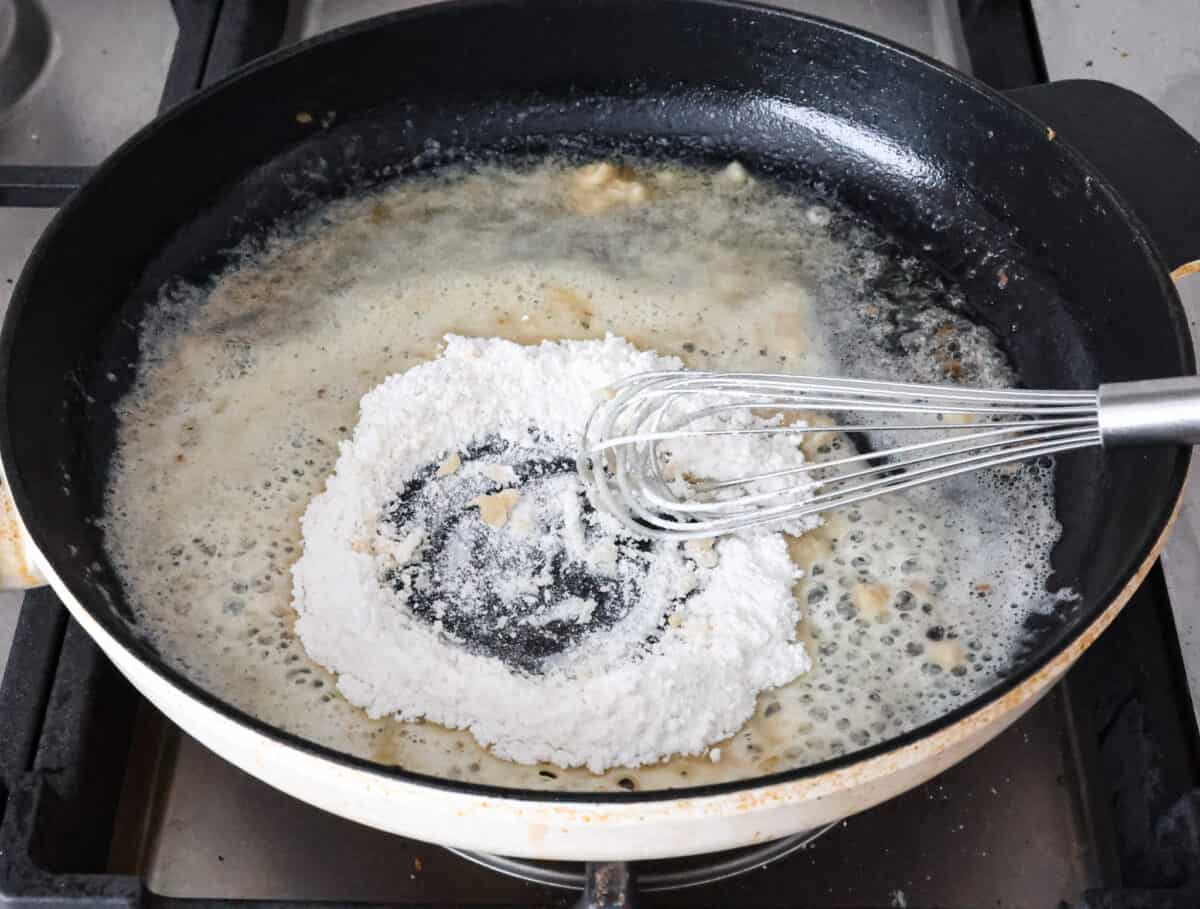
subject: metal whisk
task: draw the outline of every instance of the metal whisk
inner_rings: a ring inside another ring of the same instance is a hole
[[[757,527],[782,526],[798,518],[962,474],[1094,446],[1200,443],[1200,376],[1106,384],[1093,391],[996,390],[773,374],[672,371],[634,375],[617,384],[589,418],[578,463],[580,477],[593,488],[599,504],[640,535],[671,539],[705,538]],[[684,483],[669,471],[674,448],[720,437],[831,432],[865,434],[888,447],[858,452],[847,446],[820,459],[804,460],[795,439],[795,464],[729,478],[691,477]]]

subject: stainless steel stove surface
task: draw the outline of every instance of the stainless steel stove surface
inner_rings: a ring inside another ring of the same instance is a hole
[[[503,876],[437,847],[376,832],[299,803],[224,763],[172,726],[132,692],[47,591],[0,600],[0,714],[0,902],[28,905],[171,905],[186,898],[239,905],[252,900],[409,905],[572,905],[576,894]],[[1050,696],[995,742],[929,784],[832,828],[800,851],[743,875],[693,889],[641,894],[644,906],[1035,907],[1200,906],[1200,748],[1167,584],[1157,568],[1119,620]],[[170,5],[154,0],[0,0],[0,305],[4,305],[27,254],[58,205],[86,171],[153,114],[254,56],[361,18],[417,4],[384,0],[176,0]],[[1072,69],[1060,58],[1041,60],[1031,11],[1054,30],[1081,14],[1046,0],[1027,5],[980,0],[794,0],[777,4],[827,16],[895,39],[1008,89]],[[710,859],[635,866],[634,877],[698,869]],[[1078,53],[1079,43],[1055,31],[1044,46]]]
[[[774,0],[770,5],[825,17],[878,34],[927,54],[965,71],[970,69],[967,51],[959,24],[957,4],[950,0],[891,0],[883,4],[875,0]],[[423,5],[422,0],[295,0],[290,4],[283,41],[291,43],[373,15]]]
[[[698,889],[645,894],[642,906],[724,905],[775,907],[975,906],[983,893],[997,906],[1052,905],[1075,900],[1095,879],[1092,852],[1078,817],[1080,809],[1068,778],[1077,772],[1069,743],[1063,736],[1065,700],[1052,696],[991,746],[929,784],[861,816],[840,823],[797,854],[740,877]],[[503,876],[467,862],[443,849],[382,834],[321,812],[269,788],[176,732],[145,729],[146,741],[162,740],[161,789],[127,793],[133,816],[152,816],[141,857],[122,856],[129,871],[140,871],[152,891],[176,896],[383,901],[398,903],[536,905],[574,902],[575,896]],[[635,874],[650,874],[671,862],[638,865]]]

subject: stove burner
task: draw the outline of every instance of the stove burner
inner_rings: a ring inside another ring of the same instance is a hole
[[[786,857],[806,847],[835,826],[837,822],[762,845],[721,852],[673,859],[639,862],[631,867],[623,862],[590,863],[552,862],[510,858],[456,849],[449,850],[461,857],[494,871],[539,885],[591,893],[605,889],[605,880],[615,876],[625,880],[633,879],[638,892],[654,892],[682,889],[710,884],[749,872]],[[594,902],[617,909],[634,906],[627,895],[622,901]]]

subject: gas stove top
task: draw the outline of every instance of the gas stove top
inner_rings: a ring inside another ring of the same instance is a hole
[[[1200,669],[1200,647],[1179,619],[1200,585],[1200,544],[1186,536],[1170,555],[1170,578],[1157,567],[1117,621],[1051,695],[993,743],[925,786],[785,849],[637,865],[631,870],[641,906],[931,907],[944,906],[1194,907],[1200,904],[1200,744],[1188,684],[1191,665]],[[312,903],[447,906],[570,906],[580,895],[562,887],[583,871],[564,863],[495,870],[441,848],[380,833],[299,803],[233,768],[181,733],[131,690],[48,591],[0,599],[0,694],[0,902],[24,905],[300,905]],[[362,17],[417,4],[384,0],[260,0],[252,5],[225,0],[94,0],[0,0],[0,306],[43,226],[94,165],[154,114],[261,54]],[[1067,12],[1061,4],[939,0],[797,0],[778,4],[833,18],[895,39],[1008,90],[1076,72],[1120,81],[1119,64],[1139,51],[1134,41],[1112,37],[1114,51],[1087,58],[1074,32],[1099,35],[1096,10]],[[1146,61],[1137,67],[1137,88],[1168,107],[1181,104],[1169,63]],[[1072,141],[1105,154],[1087,125],[1085,112]],[[754,870],[688,889],[656,890],[745,868]],[[1072,100],[1079,111],[1095,101],[1085,91]],[[1024,93],[1019,99],[1036,109],[1049,101]]]

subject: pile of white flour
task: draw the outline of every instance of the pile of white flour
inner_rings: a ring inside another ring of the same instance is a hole
[[[544,761],[594,770],[651,763],[672,754],[696,754],[733,733],[753,714],[757,693],[786,683],[810,669],[810,659],[795,630],[803,615],[792,593],[799,573],[779,532],[683,546],[630,538],[611,517],[593,508],[574,471],[574,459],[584,421],[608,384],[635,372],[679,368],[679,360],[639,351],[625,340],[543,342],[537,346],[450,336],[440,358],[391,377],[366,395],[352,439],[342,444],[334,474],[303,516],[304,553],[292,569],[297,632],[310,655],[335,673],[342,694],[374,717],[422,718],[469,731],[498,756],[525,763]],[[762,437],[728,437],[728,458],[745,459]]]

